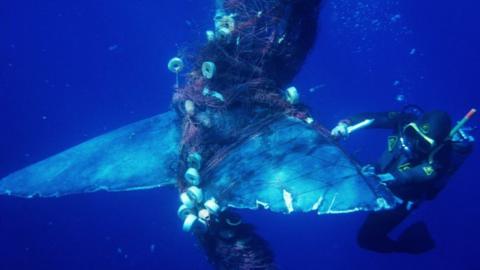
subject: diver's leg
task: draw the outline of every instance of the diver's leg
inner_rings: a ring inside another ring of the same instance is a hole
[[[393,210],[370,213],[361,227],[357,236],[357,241],[360,247],[376,252],[387,253],[398,251],[398,246],[396,241],[391,239],[388,235],[393,229],[406,219],[406,217],[410,214],[411,210],[407,210],[403,205]]]
[[[430,234],[425,223],[421,222],[417,222],[408,227],[400,236],[397,242],[397,251],[400,252],[412,254],[419,254],[427,252],[431,250],[435,247],[435,243]]]
[[[399,252],[413,254],[420,254],[431,250],[435,247],[435,243],[427,229],[425,223],[421,222],[414,223],[405,230],[400,236],[398,240],[391,239],[388,235],[393,229],[405,220],[408,216],[418,205],[410,205],[406,203],[395,209],[390,211],[370,213],[359,231],[357,239],[359,246],[365,249],[382,253]]]

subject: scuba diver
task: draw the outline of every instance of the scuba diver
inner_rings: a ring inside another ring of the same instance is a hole
[[[375,166],[369,165],[363,167],[362,172],[365,176],[376,177],[394,193],[398,200],[398,207],[392,210],[370,213],[358,232],[357,240],[360,247],[373,251],[383,253],[396,252],[414,254],[424,253],[434,248],[435,244],[423,222],[418,222],[408,227],[396,241],[387,235],[400,224],[425,200],[432,200],[447,185],[447,180],[461,165],[473,149],[474,139],[463,126],[475,113],[473,108],[452,130],[450,116],[444,111],[434,111],[423,113],[421,109],[415,106],[408,106],[401,112],[363,113],[341,121],[331,132],[332,136],[336,138],[346,138],[354,131],[361,128],[380,128],[393,130],[393,134],[388,137],[386,150]]]

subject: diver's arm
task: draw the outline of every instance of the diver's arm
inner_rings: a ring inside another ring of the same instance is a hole
[[[400,121],[402,121],[402,114],[398,112],[381,112],[379,113],[362,113],[346,119],[340,121],[335,128],[331,131],[331,135],[336,138],[345,138],[347,137],[356,130],[366,128],[376,128],[393,129],[397,127]]]
[[[339,122],[352,126],[357,124],[367,119],[371,119],[375,121],[367,127],[369,128],[373,128],[392,129],[396,128],[402,120],[402,113],[394,111],[389,112],[361,113],[353,116]]]
[[[400,185],[412,183],[419,183],[433,181],[439,177],[440,175],[441,166],[437,163],[425,162],[421,164],[404,171],[396,171],[389,173],[393,177],[387,180],[383,180],[381,176],[379,176],[382,181],[394,185]]]

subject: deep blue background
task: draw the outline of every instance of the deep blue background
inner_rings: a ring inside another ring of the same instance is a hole
[[[171,1],[135,0],[126,1],[60,0],[19,0],[0,2],[0,172],[2,176],[105,132],[168,109],[175,77],[165,69],[167,60],[204,40],[204,31],[211,27],[213,1]],[[320,122],[331,128],[340,118],[362,111],[397,109],[403,105],[395,100],[399,94],[427,109],[443,108],[459,119],[471,107],[480,105],[478,82],[480,75],[480,32],[477,12],[480,4],[474,0],[445,1],[330,0],[325,2],[321,15],[319,37],[316,46],[295,83]],[[57,199],[32,199],[0,198],[0,269],[209,269],[208,263],[192,237],[182,232],[175,212],[178,205],[176,190],[169,189],[114,194],[104,193],[78,195]],[[451,181],[450,185],[435,201],[424,204],[408,221],[425,220],[437,242],[437,250],[420,256],[374,254],[360,249],[355,245],[355,234],[365,214],[335,216],[297,215],[285,216],[262,212],[244,212],[246,219],[257,225],[259,232],[271,243],[281,269],[407,269],[478,269],[480,214],[477,199],[480,186],[476,171],[480,158],[476,151]],[[346,147],[363,162],[373,162],[385,146],[385,132],[364,131],[351,138]]]

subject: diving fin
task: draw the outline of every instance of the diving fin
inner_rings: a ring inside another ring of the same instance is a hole
[[[399,252],[413,254],[421,254],[429,251],[435,248],[435,242],[431,236],[424,222],[418,222],[408,227],[403,233],[402,233],[397,242],[398,253]]]

